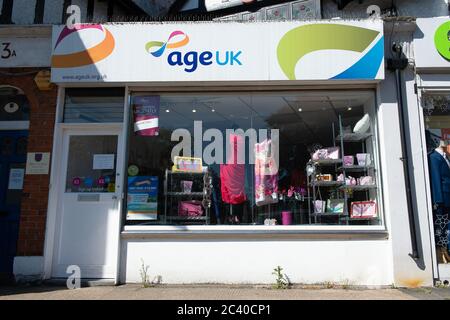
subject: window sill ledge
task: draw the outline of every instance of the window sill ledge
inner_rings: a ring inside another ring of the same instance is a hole
[[[359,239],[368,240],[386,240],[390,237],[384,226],[370,226],[366,227],[356,226],[253,226],[153,226],[125,226],[121,234],[122,239],[208,239],[247,240],[257,240],[262,239],[267,240],[294,239],[317,240],[355,240]]]

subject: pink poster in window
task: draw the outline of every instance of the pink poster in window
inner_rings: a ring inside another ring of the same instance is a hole
[[[159,96],[137,96],[133,98],[134,131],[137,135],[146,136],[158,136],[159,132],[159,120],[160,98]]]

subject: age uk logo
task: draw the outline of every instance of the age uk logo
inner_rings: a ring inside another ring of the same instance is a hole
[[[81,51],[64,54],[53,54],[51,63],[53,68],[74,68],[94,64],[108,57],[114,51],[115,45],[115,41],[113,36],[109,30],[98,24],[90,25],[77,24],[73,29],[69,29],[66,25],[57,38],[54,50],[70,35],[86,29],[96,29],[104,33],[104,39],[94,46],[90,48],[81,48]]]
[[[197,70],[201,66],[207,67],[212,65],[225,66],[239,66],[243,64],[239,59],[243,51],[233,51],[229,50],[223,51],[213,51],[208,50],[204,51],[189,51],[184,53],[180,51],[171,51],[167,56],[167,63],[171,66],[181,66],[185,72],[191,73]],[[167,49],[177,49],[185,46],[189,44],[190,40],[189,36],[182,31],[176,30],[170,34],[166,42],[156,41],[151,41],[146,44],[145,47],[146,52],[157,58],[161,57]]]

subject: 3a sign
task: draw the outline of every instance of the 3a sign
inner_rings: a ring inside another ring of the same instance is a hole
[[[17,56],[16,52],[15,50],[11,48],[11,43],[9,42],[4,42],[0,45],[2,46],[1,51],[1,56],[0,54],[1,59],[9,59],[13,57]]]

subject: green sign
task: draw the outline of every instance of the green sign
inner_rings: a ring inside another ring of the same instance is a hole
[[[434,39],[436,48],[437,50],[445,59],[450,61],[450,20],[439,26],[439,27],[436,31]]]

